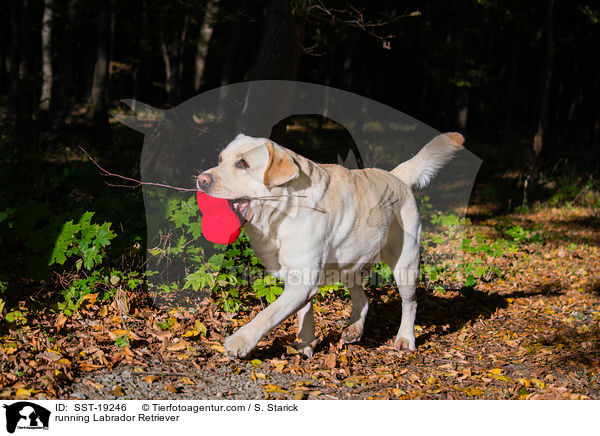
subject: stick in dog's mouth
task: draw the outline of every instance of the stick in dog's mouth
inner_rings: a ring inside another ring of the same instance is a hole
[[[240,199],[229,200],[230,206],[239,218],[242,225],[245,223],[250,207],[250,199],[246,198],[238,198]]]

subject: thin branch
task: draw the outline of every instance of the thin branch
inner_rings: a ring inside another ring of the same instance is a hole
[[[173,186],[171,185],[152,182],[145,182],[113,173],[108,171],[97,163],[83,147],[78,147],[83,151],[94,165],[101,171],[100,174],[106,177],[116,177],[136,184],[132,186],[130,185],[118,185],[106,183],[108,184],[106,185],[120,187],[135,188],[144,185],[154,186],[167,188],[174,189],[181,192],[195,192],[198,190],[194,188],[185,188]]]
[[[420,12],[418,10],[387,19],[378,19],[375,21],[370,21],[365,17],[363,11],[348,3],[348,9],[332,8],[327,7],[321,0],[317,0],[316,3],[309,7],[309,11],[314,10],[319,11],[324,14],[327,18],[322,18],[315,14],[311,15],[317,19],[328,20],[345,25],[357,28],[365,32],[371,36],[384,43],[384,47],[389,49],[390,41],[396,36],[392,34],[384,35],[379,34],[374,30],[390,25],[399,21],[404,18],[414,16],[419,16]]]

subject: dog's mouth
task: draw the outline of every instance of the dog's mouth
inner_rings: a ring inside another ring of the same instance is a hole
[[[247,221],[250,208],[250,199],[246,198],[239,198],[232,200],[228,200],[231,208],[236,214],[240,219],[240,221],[243,225]]]

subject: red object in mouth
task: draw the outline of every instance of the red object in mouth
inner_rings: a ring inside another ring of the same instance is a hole
[[[241,225],[239,218],[231,207],[229,201],[225,199],[214,198],[198,190],[197,195],[197,202],[202,214],[202,231],[205,238],[209,241],[214,243],[226,245],[235,242],[239,236]]]

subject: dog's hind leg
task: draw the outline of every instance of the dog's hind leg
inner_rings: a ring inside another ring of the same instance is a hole
[[[369,305],[367,296],[366,296],[361,283],[348,283],[347,285],[349,289],[352,301],[352,310],[350,319],[348,324],[342,332],[342,338],[345,343],[352,343],[360,341],[362,336],[366,317]]]
[[[400,258],[393,270],[394,275],[402,301],[402,314],[401,323],[393,346],[398,350],[407,349],[412,351],[416,349],[414,331],[414,326],[416,315],[417,304],[416,299],[416,282],[418,275],[419,259],[417,254],[416,258],[410,259],[404,259]]]
[[[398,350],[407,349],[412,351],[416,349],[414,331],[417,305],[416,298],[416,284],[419,274],[419,256],[421,233],[421,228],[414,201],[405,203],[398,216],[399,220],[394,219],[391,225],[386,246],[382,252],[383,260],[391,267],[402,301],[402,314],[401,323],[393,346]]]
[[[298,333],[297,335],[301,342],[298,347],[299,352],[308,358],[311,358],[313,354],[313,349],[315,338],[315,324],[313,306],[312,300],[311,300],[297,312],[298,324]]]

